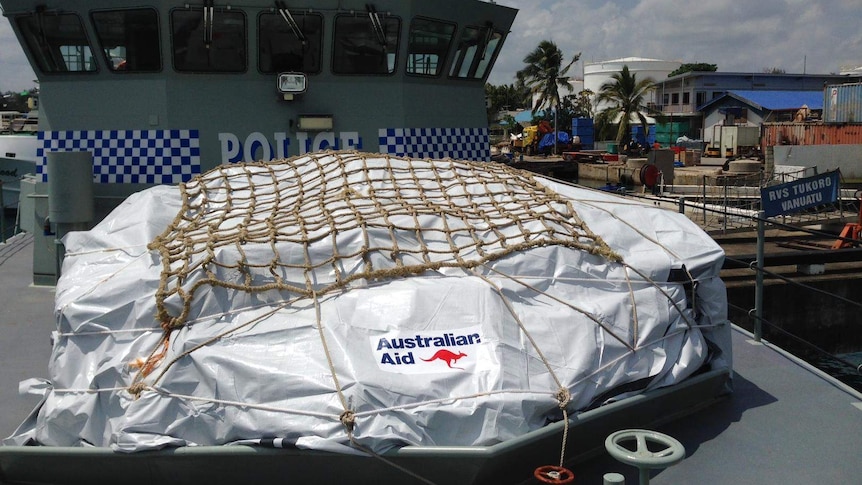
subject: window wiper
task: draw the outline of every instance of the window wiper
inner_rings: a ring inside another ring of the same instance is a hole
[[[481,46],[481,60],[485,60],[487,48],[491,41],[495,33],[493,23],[490,21],[486,23],[485,32],[485,36],[484,41]]]
[[[304,46],[308,43],[307,38],[300,28],[284,2],[282,1],[276,1],[275,4],[278,12],[288,25],[296,37]]]
[[[54,51],[45,31],[44,21],[45,21],[44,17],[47,11],[44,5],[36,6],[35,12],[37,24],[37,36],[41,54],[47,57],[46,61],[49,63],[52,70],[61,70],[61,66],[65,66],[65,64],[61,64]]]
[[[206,47],[209,48],[213,40],[213,28],[214,6],[214,0],[204,0],[203,15],[203,41]]]
[[[377,37],[378,42],[384,47],[384,51],[387,47],[387,38],[386,33],[384,29],[380,20],[379,15],[375,8],[373,4],[366,4],[366,8],[371,22],[372,28]]]

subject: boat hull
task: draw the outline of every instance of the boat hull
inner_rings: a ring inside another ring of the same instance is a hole
[[[0,478],[6,483],[73,485],[111,482],[121,475],[126,485],[147,485],[167,480],[173,483],[233,484],[247,482],[251,476],[258,480],[287,480],[300,483],[420,483],[419,476],[434,483],[457,484],[487,484],[520,483],[532,476],[532,471],[539,466],[558,463],[564,428],[564,422],[557,422],[509,441],[486,447],[436,447],[406,446],[385,454],[385,460],[359,455],[334,454],[323,451],[242,446],[207,446],[174,448],[138,453],[117,453],[105,448],[22,446],[0,446]],[[577,464],[601,451],[606,435],[619,429],[653,427],[682,418],[726,397],[730,386],[730,371],[724,368],[704,372],[674,386],[640,394],[570,417],[566,447],[567,465],[577,473]]]

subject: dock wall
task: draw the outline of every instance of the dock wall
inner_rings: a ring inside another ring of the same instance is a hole
[[[612,183],[626,183],[632,180],[635,185],[641,185],[639,178],[640,167],[634,167],[623,164],[597,164],[581,163],[578,168],[579,178],[588,180]],[[704,176],[714,178],[722,173],[721,167],[709,168],[710,167],[692,168],[683,167],[674,169],[672,181],[665,180],[666,185],[694,185],[698,186],[704,183]]]
[[[815,166],[820,173],[840,168],[843,179],[848,182],[862,182],[862,144],[842,144],[840,145],[777,145],[773,147],[775,166],[796,166],[810,168]]]

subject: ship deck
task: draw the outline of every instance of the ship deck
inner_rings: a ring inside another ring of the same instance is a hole
[[[744,483],[821,484],[858,483],[862,474],[862,439],[862,395],[768,343],[754,343],[747,332],[734,327],[734,393],[712,405],[654,429],[672,435],[686,447],[687,459],[673,467],[652,473],[652,484],[710,483],[715,485]],[[0,410],[0,433],[9,436],[38,402],[38,397],[17,395],[18,383],[24,379],[48,376],[47,365],[51,351],[50,336],[53,329],[53,288],[31,285],[33,237],[23,235],[14,238],[0,248],[0,284],[3,288],[0,309]],[[637,469],[616,462],[604,452],[589,459],[569,465],[576,475],[575,484],[600,484],[604,473],[614,472],[623,474],[629,484],[638,483]],[[512,482],[537,483],[524,477]]]

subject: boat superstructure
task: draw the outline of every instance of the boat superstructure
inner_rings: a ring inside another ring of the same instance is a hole
[[[154,1],[41,1],[1,0],[0,5],[40,82],[39,130],[35,140],[29,138],[31,156],[3,160],[6,207],[18,204],[21,227],[42,239],[43,226],[49,225],[47,160],[52,152],[87,152],[92,154],[95,223],[131,194],[155,185],[182,183],[221,164],[283,158],[321,150],[350,149],[403,156],[487,160],[490,156],[483,87],[516,15],[515,9],[477,0],[391,0],[368,2],[338,0],[199,2]],[[34,256],[34,282],[52,284],[58,273],[54,252],[41,249]],[[37,247],[51,248],[51,230],[47,234]]]
[[[272,159],[329,149],[350,149],[422,157],[448,157],[481,161],[490,157],[483,86],[515,17],[514,9],[479,1],[382,0],[369,3],[339,0],[258,2],[242,0],[229,2],[47,1],[2,0],[2,7],[39,78],[41,91],[41,129],[38,173],[44,178],[45,155],[51,151],[91,150],[96,183],[125,185],[135,190],[141,185],[182,182],[221,163]]]

